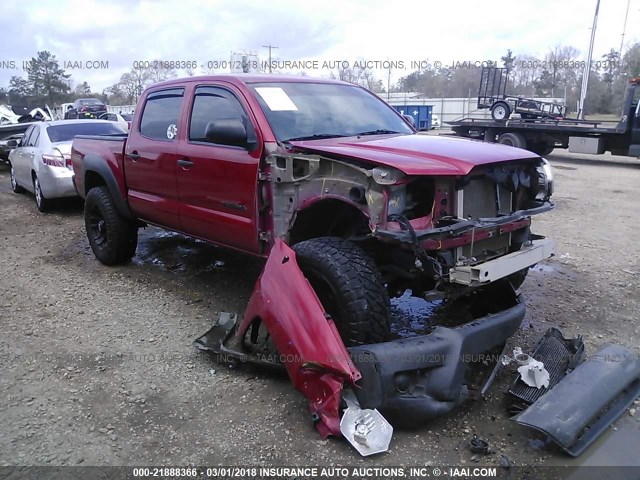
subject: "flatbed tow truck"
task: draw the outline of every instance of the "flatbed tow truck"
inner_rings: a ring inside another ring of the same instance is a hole
[[[555,118],[551,117],[535,118],[528,114],[512,119],[508,116],[503,120],[467,118],[447,123],[451,126],[454,135],[469,138],[479,139],[491,143],[499,143],[529,150],[540,155],[546,155],[556,148],[565,148],[574,153],[601,154],[608,151],[615,155],[640,157],[640,113],[638,100],[640,96],[640,76],[629,79],[623,105],[623,114],[618,124],[573,119],[561,117]]]

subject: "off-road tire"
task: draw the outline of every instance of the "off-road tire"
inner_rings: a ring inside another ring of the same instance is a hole
[[[355,243],[341,238],[333,237],[321,237],[299,242],[293,246],[298,264],[314,289],[325,309],[332,317],[344,343],[348,346],[362,345],[382,342],[388,339],[390,331],[390,301],[381,276],[371,258]]]
[[[107,188],[102,186],[93,188],[88,192],[85,202],[85,226],[89,243],[96,258],[105,265],[114,265],[126,263],[135,255],[137,244],[137,228],[128,222],[119,213]]]

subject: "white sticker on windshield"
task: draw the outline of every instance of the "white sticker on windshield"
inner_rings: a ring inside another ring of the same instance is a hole
[[[297,107],[291,99],[281,87],[257,87],[255,90],[263,99],[271,111],[298,111]]]

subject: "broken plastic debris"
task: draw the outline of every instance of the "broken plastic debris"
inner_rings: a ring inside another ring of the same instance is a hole
[[[483,439],[479,438],[475,435],[470,441],[469,446],[471,452],[479,454],[488,454],[490,450],[489,449],[489,445],[487,441]]]
[[[348,406],[344,413],[340,423],[340,430],[342,434],[353,447],[363,456],[367,456],[387,451],[393,434],[393,428],[383,416],[379,413],[377,409],[361,409],[353,396],[347,394],[342,397]]]
[[[218,326],[225,326],[229,325],[230,326],[234,324],[237,320],[237,313],[223,312],[219,312],[218,315],[218,319],[215,325]]]
[[[507,366],[514,361],[521,365],[525,365],[528,364],[531,358],[530,356],[524,353],[520,347],[515,347],[513,350],[513,357],[509,357],[507,354],[502,355],[501,360],[500,360],[503,366]]]
[[[518,371],[523,382],[525,382],[528,386],[537,388],[548,387],[550,378],[549,372],[545,368],[543,363],[534,359],[529,355],[523,352],[520,347],[515,347],[513,350],[513,357],[510,357],[506,354],[501,357],[501,362],[505,367],[514,361],[520,365]]]
[[[529,362],[526,364],[518,368],[521,378],[528,386],[537,388],[539,389],[543,387],[548,388],[550,377],[548,371],[544,368],[544,364],[529,357]]]

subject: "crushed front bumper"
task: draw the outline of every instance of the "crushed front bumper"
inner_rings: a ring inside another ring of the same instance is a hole
[[[457,327],[437,327],[428,335],[382,343],[348,348],[350,356],[362,375],[354,391],[362,408],[378,409],[394,424],[400,426],[414,426],[448,412],[467,397],[465,375],[468,364],[472,361],[485,360],[496,362],[498,358],[491,358],[489,351],[505,344],[506,340],[516,332],[526,313],[523,299],[520,294],[512,307],[495,314],[488,315]]]

